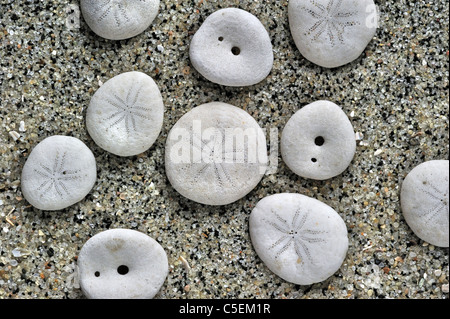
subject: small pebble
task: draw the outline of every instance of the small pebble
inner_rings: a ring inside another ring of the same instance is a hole
[[[162,45],[158,45],[157,48],[157,50],[161,53],[165,52],[164,51],[164,47]]]
[[[449,247],[449,160],[433,160],[421,164],[416,167],[408,174],[403,182],[401,190],[401,206],[403,215],[408,225],[419,238],[433,245],[441,247]]]
[[[355,134],[352,124],[341,108],[337,105],[328,101],[317,101],[302,108],[290,119],[282,133],[281,144],[281,151],[283,159],[287,165],[293,172],[302,177],[317,180],[325,180],[339,175],[347,169],[354,157],[356,150],[356,143]]]
[[[13,139],[15,141],[19,140],[20,138],[20,134],[18,132],[14,131],[10,131],[9,134]]]
[[[112,40],[122,40],[134,37],[145,31],[149,27],[156,17],[159,11],[160,0],[141,0],[137,1],[121,0],[81,0],[80,3],[83,16],[89,27],[98,35],[104,38]]]
[[[442,285],[442,292],[447,293],[449,293],[449,284],[446,284]]]
[[[255,16],[248,12],[237,8],[220,9],[208,17],[193,37],[190,48],[190,55],[191,61],[196,70],[209,80],[220,85],[237,87],[254,85],[264,80],[272,70],[274,59],[271,41],[268,33],[263,25]]]
[[[357,141],[362,141],[364,138],[364,134],[360,132],[357,132],[355,135],[356,142]]]
[[[378,24],[377,11],[373,0],[343,0],[339,1],[329,0],[290,0],[288,8],[290,29],[295,42],[302,55],[308,60],[322,67],[333,68],[347,64],[359,58],[369,43],[375,35]]]
[[[347,228],[343,220],[336,211],[329,206],[315,199],[299,194],[275,194],[262,199],[253,210],[250,216],[250,235],[253,246],[257,254],[270,270],[286,281],[300,285],[308,285],[324,281],[339,270],[347,254],[348,244]]]
[[[90,149],[81,141],[77,138],[64,136],[53,136],[42,140],[32,151],[23,167],[21,181],[22,192],[26,200],[32,205],[40,210],[53,211],[61,210],[77,203],[83,199],[92,189],[96,181],[97,176],[96,161],[94,156]]]
[[[166,146],[166,173],[171,184],[182,195],[196,202],[208,205],[226,205],[241,199],[256,187],[264,175],[267,168],[267,148],[265,134],[253,117],[241,109],[228,104],[217,102],[212,102],[195,108],[183,116],[175,125],[169,134]]]
[[[17,258],[22,256],[21,251],[18,249],[16,248],[12,250],[12,253],[13,257]]]
[[[159,291],[163,285],[168,274],[168,258],[162,246],[152,238],[143,233],[137,231],[124,229],[113,229],[99,233],[88,240],[83,246],[78,257],[78,262],[81,289],[87,298],[92,299],[152,299]]]
[[[24,121],[20,121],[19,126],[19,131],[21,132],[25,132],[26,130],[25,122]]]
[[[138,155],[148,150],[160,135],[164,119],[164,105],[161,94],[157,85],[151,77],[141,72],[129,72],[118,75],[102,85],[94,95],[87,110],[86,121],[87,130],[92,138],[102,149],[119,156],[125,157]]]

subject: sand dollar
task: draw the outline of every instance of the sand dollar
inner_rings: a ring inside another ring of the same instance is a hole
[[[183,116],[175,125],[169,134],[166,146],[166,173],[171,184],[182,195],[196,202],[209,205],[224,205],[232,203],[242,198],[255,188],[264,175],[267,168],[267,152],[266,139],[263,131],[253,117],[243,110],[229,104],[217,102],[212,102],[195,108]]]
[[[86,126],[91,137],[101,148],[116,155],[125,157],[138,155],[148,150],[155,142],[161,131],[164,118],[164,106],[161,94],[157,85],[151,77],[141,72],[127,72],[114,77],[101,86],[92,98],[86,116]]]
[[[81,0],[80,3],[84,19],[90,28],[98,35],[104,38],[112,40],[121,40],[130,38],[138,35],[147,29],[156,17],[159,10],[160,0]]]
[[[377,10],[373,0],[290,0],[288,9],[291,32],[295,42],[302,55],[311,62],[324,67],[331,68],[342,66],[356,60],[363,52],[375,35],[378,25]]]
[[[23,168],[21,179],[21,186],[23,195],[28,202],[35,207],[42,210],[52,211],[61,210],[77,203],[83,199],[92,189],[96,181],[97,176],[96,161],[94,156],[90,149],[81,141],[77,138],[65,136],[53,136],[45,139],[36,146],[30,154]]]
[[[286,281],[300,285],[308,285],[324,281],[338,271],[346,256],[348,248],[348,238],[346,225],[338,213],[329,206],[315,199],[299,194],[276,194],[262,199],[253,210],[250,216],[250,234],[253,246],[257,254],[270,270]]]
[[[402,184],[401,193],[401,204],[403,215],[406,221],[415,234],[423,240],[436,246],[443,247],[449,247],[449,160],[435,160],[423,163],[414,168],[406,177]]]

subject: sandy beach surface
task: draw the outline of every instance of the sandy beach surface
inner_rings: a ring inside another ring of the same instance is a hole
[[[138,230],[157,240],[166,251],[169,259],[169,275],[156,299],[235,299],[240,298],[297,299],[448,299],[449,269],[449,248],[439,248],[420,240],[410,229],[402,216],[399,195],[403,179],[416,166],[425,161],[449,158],[449,1],[377,1],[381,26],[361,57],[349,65],[330,70],[313,65],[302,57],[295,45],[289,29],[287,1],[263,1],[163,0],[156,20],[144,33],[129,40],[109,41],[96,36],[78,15],[78,1],[0,1],[0,299],[83,299],[76,270],[77,256],[84,243],[92,236],[107,229],[122,228]],[[166,178],[164,159],[166,138],[171,128],[185,113],[197,106],[212,101],[220,101],[243,108],[267,131],[273,156],[270,171],[249,195],[230,205],[214,207],[197,204],[179,195]],[[294,285],[277,277],[260,260],[253,249],[248,230],[249,215],[259,200],[266,196],[282,192],[299,193],[321,200],[336,210],[346,223],[349,239],[348,254],[340,270],[326,281],[309,286]],[[119,74],[127,71],[141,71],[151,76],[160,88],[166,108],[162,133],[149,152],[130,158],[119,158],[100,149],[86,132],[85,115],[90,99],[102,83]],[[223,87],[207,81],[192,67],[189,57],[189,44],[195,32],[211,13],[224,7],[238,7],[256,15],[267,29],[272,40],[275,59],[273,70],[267,79],[254,86],[242,88]],[[353,163],[341,176],[325,181],[314,181],[298,177],[287,168],[277,150],[279,136],[290,117],[306,104],[325,99],[340,105],[349,117],[356,131],[357,151]],[[23,198],[20,186],[22,168],[34,146],[51,135],[65,135],[79,138],[94,152],[98,167],[98,181],[84,201],[62,211],[45,213],[34,208]]]

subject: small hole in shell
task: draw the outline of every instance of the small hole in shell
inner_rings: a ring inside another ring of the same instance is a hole
[[[318,146],[323,146],[325,142],[325,139],[321,136],[317,137],[315,140],[315,144]]]
[[[129,272],[129,268],[127,266],[123,265],[122,265],[117,268],[117,272],[121,275],[125,275]]]
[[[240,48],[238,47],[233,47],[232,50],[231,50],[234,55],[238,56],[241,52]]]

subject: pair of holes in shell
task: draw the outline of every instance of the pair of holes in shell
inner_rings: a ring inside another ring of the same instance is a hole
[[[325,143],[325,139],[321,136],[317,136],[319,137],[316,137],[315,141],[315,145],[319,146],[323,146]],[[313,158],[310,160],[314,163],[317,163],[318,162],[317,158]]]
[[[241,51],[239,47],[234,46],[231,50],[231,52],[234,53],[232,54],[236,56],[240,55]],[[224,36],[223,38],[222,36],[217,39],[221,42],[225,41],[224,40]]]
[[[129,270],[128,266],[124,265],[122,265],[117,268],[117,270],[118,274],[123,275],[124,275],[128,274]],[[100,275],[101,275],[99,271],[96,271],[95,273],[95,277],[100,277]]]

